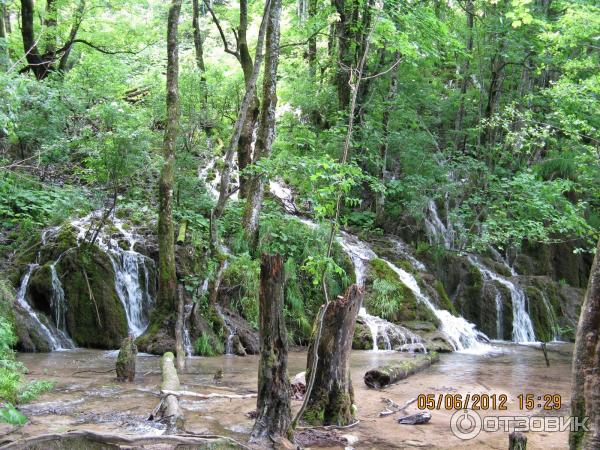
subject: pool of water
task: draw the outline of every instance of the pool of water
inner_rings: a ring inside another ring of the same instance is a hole
[[[367,388],[363,381],[365,371],[378,365],[399,362],[415,355],[392,352],[354,351],[351,358],[351,368],[359,425],[339,433],[350,436],[353,448],[441,448],[504,449],[508,447],[508,433],[503,431],[481,433],[472,440],[460,440],[452,432],[449,424],[454,411],[432,410],[429,424],[413,426],[396,423],[397,414],[380,418],[378,413],[385,409],[384,397],[403,404],[421,394],[503,394],[507,396],[506,411],[479,411],[482,416],[552,415],[569,416],[572,344],[549,344],[550,367],[547,367],[541,349],[530,346],[494,343],[494,350],[486,355],[457,354],[441,354],[440,362],[420,373],[380,391]],[[43,354],[19,354],[18,359],[30,368],[30,379],[50,379],[56,382],[56,389],[21,408],[31,421],[21,428],[0,427],[4,442],[24,437],[82,429],[129,434],[162,434],[162,425],[145,420],[159,401],[160,357],[142,354],[138,357],[135,383],[120,383],[115,380],[114,369],[117,352],[81,349]],[[227,355],[213,358],[194,357],[188,360],[185,373],[181,374],[182,389],[199,392],[246,393],[256,392],[258,356],[239,357]],[[186,399],[181,402],[186,418],[185,429],[190,432],[226,435],[245,441],[254,423],[246,414],[255,409],[255,399],[230,400],[224,399],[200,400]],[[517,397],[520,393],[541,396],[548,394],[562,395],[562,408],[549,413],[536,405],[532,411],[520,411]],[[568,436],[567,432],[528,432],[528,449],[562,449],[567,447]],[[289,376],[305,370],[306,352],[290,352],[289,357]],[[416,402],[407,408],[407,413],[419,412]],[[221,369],[223,378],[216,382],[213,375]],[[301,402],[293,400],[292,409],[298,409]]]

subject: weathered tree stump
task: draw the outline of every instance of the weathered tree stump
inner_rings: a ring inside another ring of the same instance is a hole
[[[181,410],[177,396],[172,394],[165,394],[159,407],[159,414],[161,421],[165,423],[167,427],[165,434],[175,434],[183,429],[184,419],[183,411]],[[172,352],[168,352],[163,355],[161,364],[162,376],[161,391],[180,391],[180,383],[175,365],[175,358]]]
[[[600,448],[600,375],[598,367],[600,363],[600,240],[591,270],[586,293],[581,309],[573,355],[573,375],[571,405],[571,416],[581,424],[588,418],[586,424],[588,431],[581,427],[570,432],[569,443],[571,450],[588,450]]]
[[[439,360],[439,356],[435,351],[431,353],[413,358],[394,365],[379,366],[366,372],[364,376],[364,381],[367,386],[378,389],[395,383],[403,379],[428,367]]]
[[[509,433],[509,450],[526,450],[527,443],[527,439],[525,435],[520,432],[515,432]]]
[[[354,421],[354,413],[353,408],[354,396],[349,367],[349,362],[356,319],[364,294],[363,289],[356,285],[352,285],[344,297],[339,297],[328,304],[324,313],[322,331],[318,349],[314,349],[314,336],[308,351],[308,367],[314,359],[314,352],[317,351],[318,361],[315,369],[315,377],[313,387],[309,397],[303,417],[308,422],[314,424],[346,426]],[[306,373],[306,379],[310,380],[310,366]]]
[[[133,381],[135,377],[136,365],[137,347],[134,342],[134,338],[130,336],[123,340],[121,346],[116,363],[116,372],[118,381]]]
[[[276,439],[291,437],[290,425],[291,421],[290,394],[290,386],[287,373],[287,361],[288,353],[286,327],[283,314],[284,298],[284,271],[283,260],[280,255],[271,256],[263,254],[261,261],[259,308],[260,358],[258,372],[257,418],[252,431],[250,442],[256,444],[267,447],[271,447]]]

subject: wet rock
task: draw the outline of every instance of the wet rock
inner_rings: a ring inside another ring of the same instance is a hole
[[[422,336],[425,342],[425,345],[428,351],[432,352],[445,353],[452,352],[454,348],[451,343],[447,336],[443,332],[437,331],[432,333],[426,333]]]
[[[403,326],[412,330],[419,332],[419,331],[424,332],[432,332],[436,331],[436,327],[433,323],[425,321],[407,321],[402,323]]]
[[[135,377],[137,350],[137,348],[131,335],[123,340],[116,362],[116,369],[117,379],[120,381],[133,381]]]
[[[66,319],[68,332],[72,338],[79,346],[98,348],[118,348],[122,340],[127,336],[128,330],[127,320],[124,308],[116,293],[114,271],[109,257],[97,247],[86,245],[72,252],[65,254],[57,265],[56,269],[60,276],[67,303]]]
[[[51,344],[39,329],[37,324],[33,318],[27,313],[23,309],[20,305],[14,304],[15,333],[17,337],[17,350],[24,352],[47,352],[51,351]],[[43,320],[43,315],[39,314],[40,320]]]
[[[246,356],[247,354],[243,345],[242,344],[240,339],[238,335],[236,334],[227,339],[230,339],[231,350],[235,355],[240,356]]]
[[[259,343],[258,334],[247,321],[237,314],[226,308],[220,308],[224,319],[227,323],[229,328],[233,330],[234,334],[238,337],[241,344],[245,350],[245,353],[250,354],[259,354]]]
[[[373,348],[373,339],[371,333],[369,329],[364,323],[360,317],[358,317],[356,322],[354,335],[353,337],[352,348],[355,350],[369,350]]]

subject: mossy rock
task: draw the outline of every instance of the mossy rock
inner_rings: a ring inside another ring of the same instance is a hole
[[[369,262],[369,268],[366,283],[367,289],[365,295],[364,303],[370,312],[394,323],[400,323],[417,320],[431,322],[439,326],[439,321],[432,311],[424,304],[416,299],[414,294],[407,286],[402,283],[397,275],[383,259],[374,259]],[[388,283],[393,289],[390,294],[391,297],[385,301],[393,303],[393,310],[386,309],[385,311],[381,308],[378,294],[373,287],[376,280],[382,280]]]
[[[373,349],[373,340],[372,335],[368,327],[361,323],[357,322],[355,326],[354,336],[353,334],[352,348],[355,350],[369,350]]]
[[[167,352],[176,352],[174,331],[176,320],[176,312],[172,310],[170,311],[163,308],[157,307],[151,313],[149,326],[143,334],[134,341],[140,351],[157,355],[161,355]]]
[[[79,346],[110,349],[118,348],[128,332],[128,327],[125,310],[117,295],[115,287],[115,274],[109,257],[96,246],[85,245],[73,252],[66,253],[57,265],[56,269],[62,284],[68,306],[66,315],[67,329],[71,337]]]

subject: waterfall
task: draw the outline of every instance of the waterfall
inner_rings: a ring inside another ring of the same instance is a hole
[[[473,266],[477,268],[482,275],[484,279],[488,281],[493,280],[503,285],[510,291],[513,313],[513,325],[512,340],[515,342],[532,342],[536,341],[535,334],[531,320],[527,310],[527,298],[525,293],[521,287],[504,277],[498,274],[487,267],[474,255],[469,255],[468,259]],[[501,310],[497,310],[497,315],[501,314]],[[502,304],[497,302],[497,307]]]
[[[556,315],[554,309],[544,291],[540,290],[543,303],[547,311],[547,316],[549,320],[551,329],[553,334],[552,339],[554,341],[559,341],[561,337],[560,334],[560,329]]]
[[[424,304],[431,310],[441,323],[441,330],[449,339],[455,351],[463,351],[469,349],[470,352],[486,352],[490,347],[480,342],[489,340],[484,334],[475,329],[475,325],[467,321],[463,318],[459,316],[455,316],[446,310],[436,308],[428,297],[422,292],[415,277],[408,272],[396,266],[389,261],[385,261],[388,265],[398,276],[404,285],[410,289],[418,300]]]
[[[46,339],[49,345],[51,350],[58,350],[63,349],[61,342],[60,336],[57,335],[40,320],[37,314],[28,303],[26,299],[26,294],[29,280],[34,269],[38,267],[38,264],[30,264],[27,271],[23,277],[16,296],[16,301],[25,311],[38,325],[38,327]]]
[[[184,350],[187,357],[193,356],[193,350],[188,323],[193,309],[193,305],[187,304],[184,308],[184,319],[183,340]]]
[[[427,203],[427,214],[424,222],[425,224],[426,231],[430,244],[442,244],[447,249],[453,249],[455,234],[451,224],[446,225],[442,221],[439,216],[436,204],[433,199],[429,199]]]
[[[55,325],[62,342],[67,344],[67,348],[74,348],[75,345],[68,334],[66,326],[66,317],[67,303],[66,303],[64,291],[56,270],[56,264],[62,255],[56,261],[50,265],[52,294],[50,301],[50,305]]]
[[[236,333],[235,327],[229,321],[226,316],[217,304],[215,308],[217,313],[222,320],[225,327],[227,329],[228,335],[226,343],[225,352],[226,355],[230,355],[234,354],[233,349],[233,340]]]
[[[134,250],[137,241],[135,235],[126,230],[122,221],[113,217],[112,222],[116,229],[121,233],[128,244],[128,250],[122,249],[117,239],[107,235],[104,230],[97,237],[96,244],[109,257],[115,274],[115,287],[117,295],[125,310],[129,331],[136,337],[141,335],[147,328],[149,321],[149,312],[155,301],[150,292],[150,271],[154,269],[154,261]],[[70,222],[78,231],[78,243],[84,239],[94,219],[98,219],[103,211],[96,211],[86,217]]]

